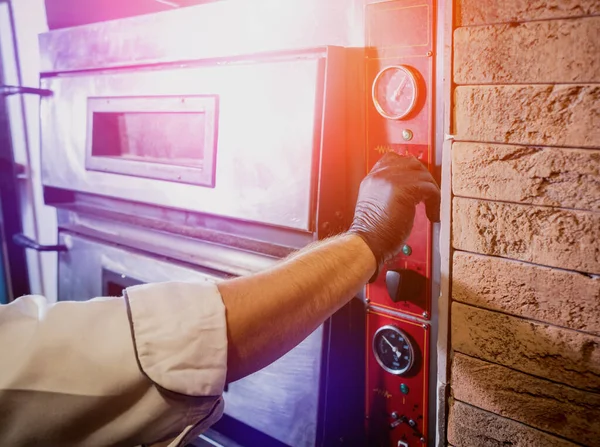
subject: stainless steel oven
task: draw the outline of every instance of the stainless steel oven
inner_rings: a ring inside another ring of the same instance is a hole
[[[360,179],[388,151],[416,156],[433,171],[441,159],[445,89],[443,30],[445,3],[427,0],[223,0],[167,12],[52,31],[40,36],[42,88],[53,95],[41,98],[42,170],[45,203],[58,209],[60,245],[53,247],[30,247],[59,250],[60,300],[117,293],[129,284],[166,279],[216,280],[257,272],[310,243],[343,230],[349,224]],[[422,446],[445,442],[446,379],[447,309],[439,296],[441,263],[435,238],[439,229],[428,222],[422,206],[417,208],[413,231],[399,255],[384,266],[377,280],[286,356],[261,372],[227,386],[224,418],[198,443],[233,446]],[[410,371],[392,371],[383,367],[376,339],[381,330],[390,329],[404,334],[414,356]]]
[[[244,2],[217,2],[178,11],[49,32],[39,38],[42,55],[42,86],[54,93],[41,101],[42,175],[46,203],[57,208],[59,220],[59,300],[69,300],[119,294],[127,285],[168,280],[216,281],[259,271],[307,244],[343,230],[348,224],[359,179],[364,173],[363,87],[364,49],[348,48],[357,42],[354,24],[362,21],[348,12],[360,10],[358,1],[335,0],[327,4],[311,0],[290,10],[275,2],[258,2],[251,8]],[[198,442],[235,446],[307,446],[362,445],[364,412],[364,305],[355,299],[280,360],[250,376],[226,386],[224,418]]]

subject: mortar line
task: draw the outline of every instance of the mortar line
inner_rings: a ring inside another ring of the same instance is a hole
[[[504,21],[500,21],[487,23],[465,24],[457,24],[455,29],[466,28],[471,28],[491,26],[506,25],[521,25],[531,23],[547,22],[551,22],[563,20],[576,20],[580,19],[600,17],[600,13],[595,13],[593,14],[587,14],[571,16],[564,16],[544,18],[524,20]]]
[[[503,364],[481,358],[458,351],[452,348],[453,352],[461,355],[467,357],[474,359],[481,362],[491,364],[505,368],[517,373],[525,375],[540,381],[544,381],[568,388],[572,390],[593,395],[596,396],[600,396],[600,391],[594,391],[585,389],[577,388],[571,385],[566,384],[561,382],[541,376],[535,375],[531,373],[525,372]]]
[[[454,198],[460,198],[470,200],[482,201],[489,202],[515,205],[529,207],[533,207],[546,208],[555,210],[574,211],[583,212],[593,214],[600,214],[600,210],[590,210],[586,209],[565,207],[549,205],[536,204],[532,203],[516,202],[506,200],[482,198],[469,196],[463,196],[454,194]]]
[[[583,330],[571,328],[566,326],[560,325],[537,319],[518,315],[509,313],[504,311],[495,309],[491,309],[457,299],[453,298],[453,302],[459,303],[467,306],[493,313],[496,313],[512,317],[516,319],[522,320],[526,322],[532,322],[550,326],[575,332],[597,338],[600,342],[600,334],[591,332],[587,332]]]
[[[462,139],[457,139],[455,135],[454,143],[468,143],[489,144],[493,144],[514,145],[530,147],[539,147],[556,148],[569,149],[592,150],[600,150],[600,146],[582,147],[581,145],[577,146],[553,145],[534,144],[520,143],[503,142],[487,141],[476,140]]]
[[[589,273],[562,267],[558,267],[552,266],[545,264],[541,264],[529,261],[512,258],[504,256],[483,253],[467,250],[460,248],[452,247],[455,252],[462,252],[482,256],[502,259],[510,261],[519,262],[535,266],[554,270],[558,270],[571,273],[577,274],[585,276],[590,279],[595,279],[600,278],[600,274]]]
[[[498,87],[525,86],[559,86],[563,85],[568,86],[596,86],[600,85],[600,81],[567,81],[549,82],[551,81],[543,82],[524,82],[520,82],[506,83],[495,83],[491,82],[485,83],[459,83],[455,82],[454,86],[455,90],[458,87],[487,87],[494,86]]]
[[[509,420],[523,426],[528,427],[546,434],[550,435],[554,437],[559,438],[579,446],[585,447],[585,445],[562,436],[525,423],[511,418],[477,406],[462,400],[454,398],[455,401],[459,402],[464,405],[477,409],[488,414]]]

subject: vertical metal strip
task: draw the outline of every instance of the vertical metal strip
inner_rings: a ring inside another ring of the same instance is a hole
[[[451,209],[452,203],[451,170],[451,143],[452,79],[452,40],[454,5],[452,0],[438,0],[437,17],[437,43],[436,64],[438,68],[436,76],[437,93],[436,98],[436,120],[438,124],[435,137],[436,155],[436,167],[441,168],[441,187],[442,191],[441,210],[441,223],[436,226],[435,237],[437,235],[439,254],[433,258],[437,264],[434,268],[434,278],[439,278],[437,298],[432,302],[437,314],[437,380],[432,381],[432,396],[436,395],[435,416],[436,420],[435,445],[441,447],[447,445],[447,410],[449,391],[450,328],[451,258]]]

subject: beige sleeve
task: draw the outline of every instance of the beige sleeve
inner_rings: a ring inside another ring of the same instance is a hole
[[[184,431],[195,436],[216,421],[222,415],[223,405],[221,396],[225,380],[227,344],[225,310],[217,287],[209,283],[163,283],[133,287],[127,290],[125,298],[100,298],[83,302],[61,302],[49,305],[42,296],[26,296],[0,308],[0,445],[128,445],[150,444],[179,437]]]

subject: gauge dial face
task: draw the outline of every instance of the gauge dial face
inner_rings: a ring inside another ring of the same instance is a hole
[[[417,80],[410,68],[401,65],[387,67],[380,71],[373,82],[372,93],[373,102],[379,114],[388,119],[402,119],[411,113],[414,109],[418,99],[419,91]]]
[[[383,369],[392,374],[401,375],[407,373],[414,363],[414,349],[412,343],[409,338],[404,332],[392,325],[387,325],[378,329],[374,335],[373,342],[373,347],[375,358]]]

